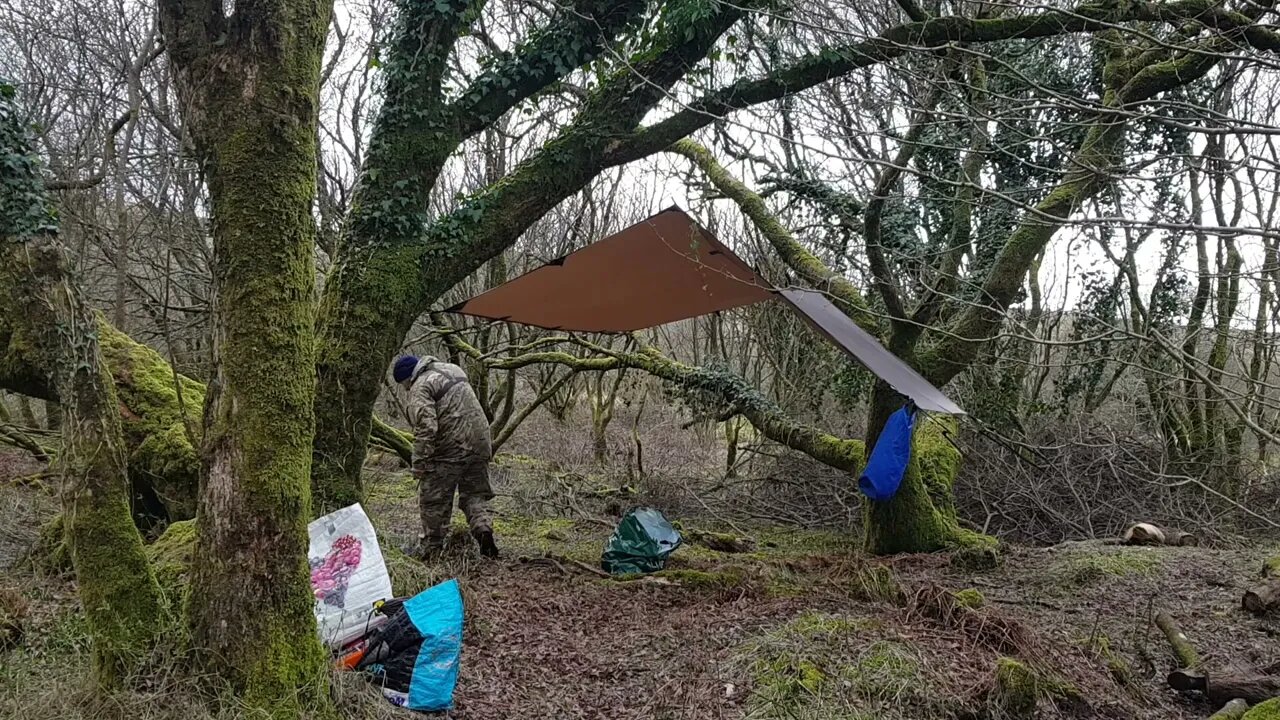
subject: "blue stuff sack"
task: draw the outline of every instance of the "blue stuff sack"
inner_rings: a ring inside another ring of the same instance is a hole
[[[881,502],[891,499],[897,492],[910,461],[915,413],[915,408],[909,405],[901,408],[890,416],[875,445],[858,481],[859,490],[871,500]]]

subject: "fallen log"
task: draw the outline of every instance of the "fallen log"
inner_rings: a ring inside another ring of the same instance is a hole
[[[1169,674],[1167,680],[1170,687],[1181,692],[1201,692],[1216,707],[1228,705],[1237,700],[1241,700],[1250,705],[1256,704],[1280,696],[1280,676],[1242,673],[1219,673],[1209,674],[1193,670],[1179,669]]]
[[[1280,556],[1276,556],[1264,562],[1261,575],[1262,581],[1244,592],[1241,603],[1242,609],[1256,616],[1260,616],[1276,610],[1280,609]]]
[[[1128,528],[1122,538],[1122,542],[1127,545],[1164,546],[1199,546],[1199,536],[1187,532],[1168,528],[1162,528],[1150,523],[1136,523]]]
[[[1156,614],[1155,622],[1164,634],[1180,664],[1180,668],[1194,668],[1199,665],[1200,660],[1197,652],[1187,637],[1181,630],[1174,619],[1167,612],[1161,611]]]

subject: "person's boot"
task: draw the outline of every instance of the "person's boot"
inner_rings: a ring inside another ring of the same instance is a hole
[[[486,558],[495,559],[499,558],[499,551],[494,538],[492,530],[486,529],[472,531],[473,536],[478,544],[481,555]]]
[[[416,542],[402,548],[403,552],[410,557],[425,562],[431,562],[437,559],[443,552],[444,548],[442,539],[421,537]]]

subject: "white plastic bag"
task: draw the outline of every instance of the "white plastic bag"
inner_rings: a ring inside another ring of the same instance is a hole
[[[384,616],[374,614],[373,605],[376,601],[392,598],[391,583],[373,526],[359,504],[354,504],[313,521],[308,526],[310,545],[308,553],[315,604],[314,609],[321,639],[327,646],[337,649],[362,636],[386,620]]]

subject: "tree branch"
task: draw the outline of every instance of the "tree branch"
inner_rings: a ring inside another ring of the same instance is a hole
[[[717,397],[735,409],[763,435],[774,441],[805,454],[832,467],[855,473],[864,462],[864,445],[860,441],[841,438],[802,424],[789,417],[775,404],[763,397],[741,377],[726,372],[691,366],[669,359],[653,347],[642,344],[635,352],[610,350],[586,343],[604,355],[584,358],[560,351],[539,352],[493,360],[490,367],[510,369],[542,364],[562,365],[578,372],[595,371],[602,372],[627,368],[638,369],[694,392]]]
[[[406,13],[398,36],[403,38],[388,57],[386,96],[370,141],[367,156],[353,200],[347,243],[358,249],[374,243],[409,243],[421,239],[421,228],[427,224],[430,194],[446,161],[461,143],[492,124],[509,109],[540,92],[597,55],[605,44],[637,18],[645,3],[633,1],[577,0],[572,8],[561,9],[551,23],[475,79],[458,100],[446,106],[440,89],[446,61],[466,15],[458,11],[447,24],[441,20],[432,3],[412,3],[415,13]]]
[[[807,250],[767,207],[763,199],[731,174],[715,158],[709,150],[689,139],[683,139],[672,145],[668,150],[692,161],[724,196],[734,201],[771,245],[786,265],[813,287],[830,293],[841,306],[842,310],[869,332],[879,334],[878,320],[869,310],[858,288],[845,278],[832,271],[819,259]]]
[[[976,195],[981,186],[981,170],[986,161],[985,153],[989,140],[985,125],[984,97],[987,89],[985,66],[981,58],[975,58],[970,74],[970,86],[974,99],[974,120],[969,147],[961,165],[961,173],[952,208],[952,223],[949,233],[947,250],[939,260],[935,277],[913,313],[911,324],[916,332],[932,323],[939,316],[944,301],[953,294],[958,286],[958,273],[960,265],[971,244],[972,220]]]
[[[448,109],[461,140],[480,131],[517,104],[552,86],[575,69],[597,57],[605,45],[639,18],[646,6],[646,2],[609,0],[577,0],[571,8],[560,8],[552,22],[527,40],[516,50],[481,74]]]
[[[47,182],[46,187],[52,191],[77,190],[91,188],[101,183],[105,178],[109,169],[114,161],[117,153],[116,137],[136,116],[135,109],[129,109],[112,123],[108,130],[101,162],[99,168],[88,176],[80,179]]]
[[[1203,22],[1220,31],[1236,30],[1254,48],[1271,52],[1280,51],[1280,33],[1256,25],[1245,15],[1207,7],[1201,0],[1182,0],[1178,2],[1088,3],[1069,10],[1055,10],[1013,17],[975,19],[956,16],[934,18],[891,27],[874,38],[822,50],[762,78],[740,80],[691,103],[668,118],[618,139],[606,159],[609,165],[623,164],[652,154],[739,109],[767,102],[915,51],[940,49],[951,43],[989,42],[1013,39],[1033,39],[1085,32],[1098,32],[1127,21],[1156,21],[1179,26],[1188,21]]]
[[[1025,212],[1023,218],[1004,243],[983,285],[978,299],[959,316],[948,332],[926,357],[922,365],[925,377],[937,386],[944,385],[973,361],[982,345],[1002,322],[1004,311],[1021,287],[1028,269],[1056,232],[1084,202],[1104,186],[1114,165],[1127,128],[1128,116],[1119,110],[1146,101],[1160,93],[1203,77],[1218,61],[1227,41],[1217,37],[1203,46],[1200,52],[1191,52],[1138,69],[1128,79],[1116,77],[1122,83],[1118,89],[1108,89],[1104,96],[1104,110],[1099,112],[1058,185],[1033,208]],[[1116,65],[1120,60],[1113,57],[1104,76],[1121,74]]]
[[[693,25],[668,23],[661,28],[648,50],[641,51],[624,67],[616,71],[596,89],[572,122],[530,159],[521,164],[504,179],[469,198],[455,210],[433,222],[425,237],[425,250],[437,261],[424,264],[426,297],[436,297],[458,278],[465,277],[511,244],[529,226],[567,196],[584,188],[605,166],[603,159],[614,138],[634,127],[667,93],[670,87],[706,55],[719,37],[742,16],[743,9],[717,5],[715,12]]]

